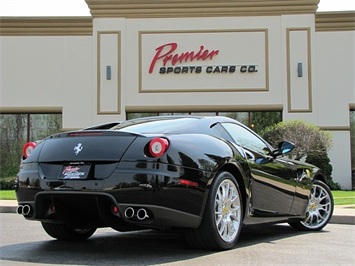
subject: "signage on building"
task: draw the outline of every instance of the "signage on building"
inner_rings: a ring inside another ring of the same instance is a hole
[[[195,32],[169,32],[165,33],[157,32],[140,32],[140,91],[144,92],[211,91],[235,91],[268,90],[267,77],[268,68],[267,63],[267,30],[259,30]]]

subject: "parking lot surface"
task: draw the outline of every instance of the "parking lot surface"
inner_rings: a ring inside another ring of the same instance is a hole
[[[205,265],[316,265],[354,265],[355,259],[355,225],[330,224],[321,232],[309,233],[296,231],[286,224],[256,226],[243,228],[238,244],[231,250],[220,252],[215,252],[191,249],[179,233],[154,231],[150,230],[144,231],[120,233],[109,229],[100,229],[89,240],[81,242],[64,242],[51,239],[43,230],[39,222],[26,221],[22,216],[10,213],[0,213],[1,228],[0,265],[54,265],[58,264],[69,265]]]

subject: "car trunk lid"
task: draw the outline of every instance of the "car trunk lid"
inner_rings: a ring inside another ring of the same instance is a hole
[[[134,134],[114,131],[77,131],[79,132],[74,132],[58,134],[48,138],[44,141],[39,157],[38,162],[42,163],[47,162],[119,162],[125,152],[138,135]]]
[[[50,137],[45,140],[42,145],[38,160],[39,166],[44,179],[49,180],[73,180],[104,179],[110,176],[118,165],[125,152],[137,137],[137,135],[129,133],[113,131],[80,131],[74,132],[58,134]]]

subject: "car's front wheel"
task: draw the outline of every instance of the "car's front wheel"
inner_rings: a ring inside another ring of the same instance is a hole
[[[97,228],[79,229],[75,229],[68,226],[64,224],[60,224],[48,223],[42,222],[42,226],[48,235],[49,235],[54,238],[61,240],[74,240],[72,241],[84,240],[90,237],[95,233],[96,229]]]
[[[233,175],[229,172],[223,171],[217,175],[210,190],[202,222],[199,228],[194,230],[190,230],[187,234],[187,241],[194,247],[215,250],[223,250],[232,248],[238,240],[242,224],[242,201],[239,187]]]
[[[302,230],[311,231],[316,231],[320,230],[327,225],[331,218],[333,213],[334,203],[333,197],[331,191],[328,186],[324,183],[320,181],[316,180],[313,185],[311,191],[306,212],[306,216],[304,220],[295,222],[288,223],[295,228]]]

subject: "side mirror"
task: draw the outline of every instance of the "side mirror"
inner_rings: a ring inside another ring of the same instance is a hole
[[[295,148],[295,145],[293,143],[286,141],[284,141],[279,143],[278,147],[282,155],[289,153]]]
[[[292,143],[287,141],[283,141],[278,144],[278,149],[274,150],[273,152],[273,156],[274,158],[280,155],[284,155],[290,153],[295,147],[296,146]]]

